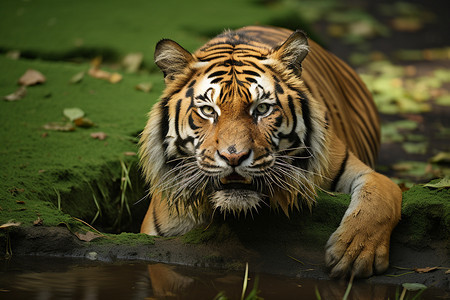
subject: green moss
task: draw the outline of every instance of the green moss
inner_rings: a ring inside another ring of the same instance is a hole
[[[119,234],[106,234],[105,237],[94,239],[90,243],[98,245],[106,245],[110,244],[123,245],[135,246],[142,245],[153,245],[155,242],[154,237],[144,234],[124,233]]]
[[[202,244],[210,242],[222,242],[228,240],[233,234],[228,224],[218,221],[220,222],[215,222],[210,225],[206,228],[201,227],[194,229],[183,235],[182,240],[184,243],[193,244]]]
[[[88,65],[80,65],[21,60],[15,61],[0,56],[0,65],[3,71],[0,75],[0,95],[8,94],[17,88],[16,81],[28,68],[38,69],[48,78],[44,85],[29,87],[26,97],[16,102],[0,101],[0,122],[2,129],[0,133],[0,163],[2,167],[0,171],[0,206],[9,213],[18,200],[26,202],[40,200],[52,202],[55,206],[60,205],[62,211],[89,222],[93,220],[100,208],[100,216],[96,219],[108,228],[119,227],[114,224],[120,211],[119,199],[122,168],[121,161],[127,166],[132,165],[131,169],[133,184],[132,189],[128,189],[127,196],[130,206],[144,195],[144,186],[140,180],[136,156],[125,156],[124,152],[137,152],[136,135],[145,125],[146,115],[153,103],[157,100],[162,89],[161,77],[126,74],[123,81],[116,85],[86,76],[81,83],[75,85],[67,83],[72,76],[81,70],[87,70]],[[68,107],[81,107],[97,127],[85,129],[79,127],[73,132],[62,132],[43,130],[43,124],[63,120],[63,110]],[[153,81],[155,92],[148,94],[134,90],[134,86],[143,81]],[[90,134],[98,131],[104,131],[108,136],[104,141],[93,139]],[[2,213],[2,220],[16,217]]]
[[[162,38],[170,38],[179,42],[187,49],[194,50],[207,40],[202,33],[206,28],[215,29],[216,34],[228,28],[236,28],[253,24],[268,24],[272,18],[284,13],[273,8],[269,9],[250,0],[211,1],[207,0],[185,1],[156,1],[136,0],[126,3],[120,0],[102,1],[83,0],[72,2],[53,0],[37,1],[23,1],[5,0],[0,3],[0,27],[5,29],[0,31],[0,49],[4,51],[11,50],[21,50],[24,56],[49,60],[76,59],[80,57],[92,57],[100,55],[107,59],[116,61],[121,56],[130,52],[141,52],[145,54],[146,65],[152,65],[152,52],[156,43]]]
[[[420,185],[416,185],[403,194],[402,213],[402,218],[395,232],[397,237],[414,246],[427,246],[431,239],[448,241],[450,237],[450,191],[448,188],[436,189],[425,187]]]

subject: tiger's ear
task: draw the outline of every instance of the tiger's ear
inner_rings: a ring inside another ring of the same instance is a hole
[[[274,48],[272,53],[270,57],[279,61],[283,63],[286,67],[290,69],[299,76],[301,75],[302,69],[301,63],[307,55],[309,51],[309,48],[306,34],[299,30],[297,30],[291,34],[285,42],[279,46]]]
[[[186,50],[177,43],[171,40],[167,39],[163,39],[157,43],[154,56],[154,60],[157,65],[161,70],[163,72],[166,83],[174,79],[175,75],[183,73],[184,69],[195,59],[190,52]]]

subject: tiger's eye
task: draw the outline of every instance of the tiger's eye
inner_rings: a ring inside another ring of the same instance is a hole
[[[214,116],[215,112],[214,108],[210,106],[206,105],[200,108],[201,111],[204,115],[209,117]]]
[[[262,115],[268,112],[268,111],[270,107],[269,105],[265,103],[263,103],[259,104],[256,108],[256,112],[258,115]]]

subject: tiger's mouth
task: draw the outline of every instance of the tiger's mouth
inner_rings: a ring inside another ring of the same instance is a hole
[[[234,172],[229,175],[220,179],[221,184],[218,190],[232,190],[230,189],[237,190],[256,190],[256,188],[252,183],[252,178],[250,177],[244,177],[235,172]]]

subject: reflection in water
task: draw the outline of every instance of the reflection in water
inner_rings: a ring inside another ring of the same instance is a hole
[[[2,261],[2,271],[0,275],[0,299],[213,299],[219,292],[223,292],[230,299],[240,299],[242,288],[243,272],[232,272],[173,266],[163,264],[125,263],[112,263],[89,262],[78,260],[32,257],[19,257],[10,262]],[[257,275],[259,279],[259,295],[265,299],[317,299],[314,290],[318,289],[322,299],[342,299],[348,283],[337,281],[323,281],[301,278],[290,278],[279,276],[263,274],[256,275],[250,274],[249,291],[253,286]],[[356,282],[353,286],[349,299],[395,299],[396,286],[384,285],[371,285],[360,282]],[[433,291],[427,291],[428,297],[425,293],[421,299],[434,299]]]

